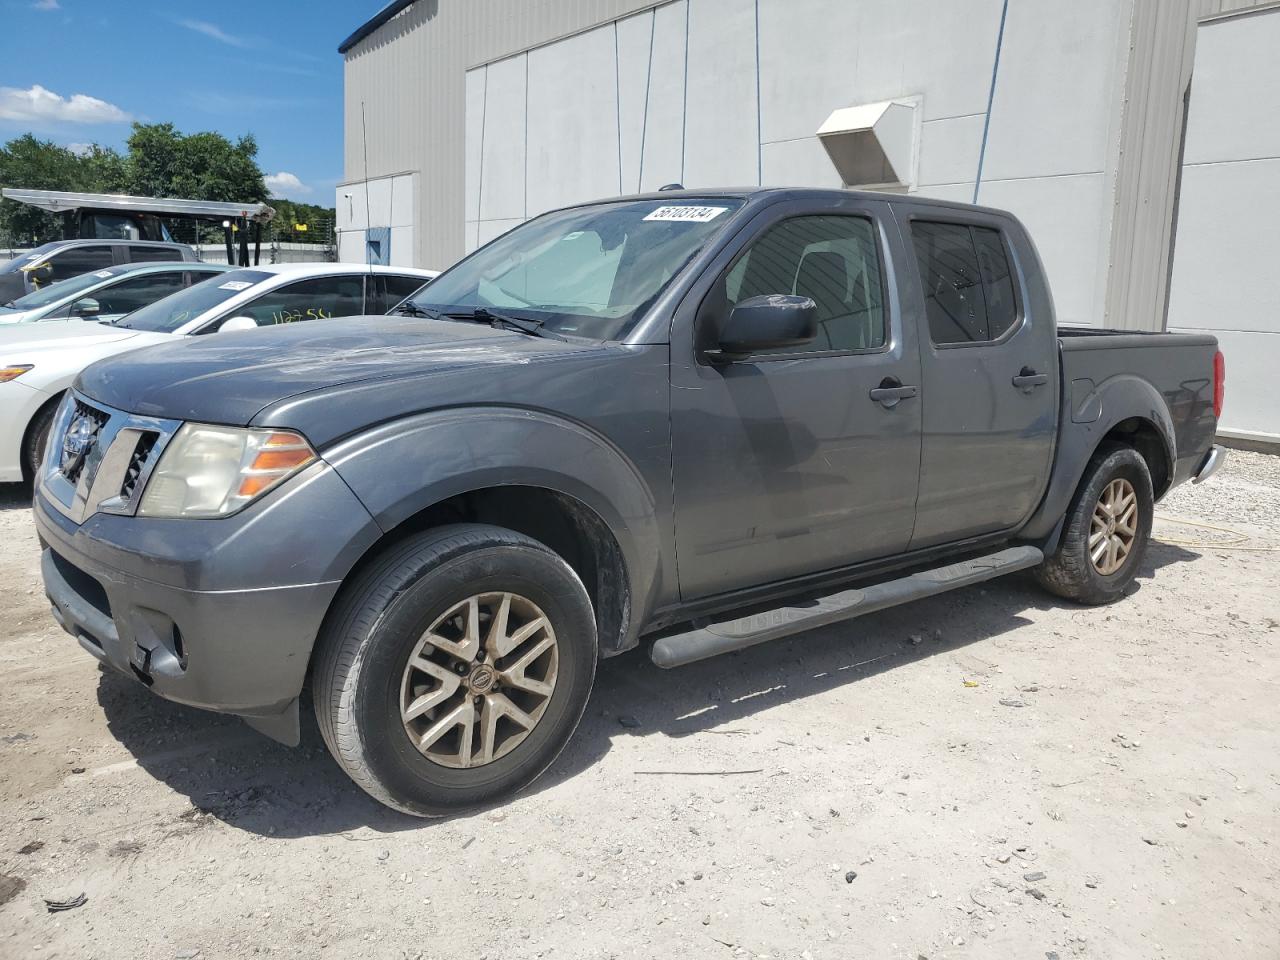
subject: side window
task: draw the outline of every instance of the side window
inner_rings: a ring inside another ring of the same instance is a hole
[[[125,280],[108,288],[99,290],[90,296],[99,303],[99,315],[125,314],[154,302],[183,288],[183,273],[176,271],[150,274]]]
[[[261,326],[363,314],[363,291],[364,273],[303,280],[278,288],[235,310],[227,316],[250,316]]]
[[[877,349],[887,340],[879,248],[873,224],[866,217],[842,216],[796,217],[774,226],[742,252],[724,277],[725,316],[740,301],[765,294],[790,294],[810,297],[818,305],[818,333],[814,342],[778,352],[791,353]]]
[[[385,297],[384,302],[379,308],[379,312],[388,311],[413,294],[423,286],[426,281],[420,277],[389,275],[381,275]]]
[[[1000,339],[1017,321],[1017,307],[1010,265],[999,230],[960,224],[914,221],[910,228],[922,285],[931,340],[936,345],[985,342]]]
[[[52,280],[57,281],[80,275],[95,270],[100,270],[113,266],[113,257],[112,248],[107,245],[85,245],[72,247],[54,254],[49,261],[52,267]]]
[[[128,250],[128,262],[156,262],[182,260],[180,252],[173,248],[159,246],[129,245]]]

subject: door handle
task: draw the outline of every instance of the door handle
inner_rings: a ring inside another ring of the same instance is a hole
[[[1047,374],[1037,373],[1034,369],[1024,366],[1018,375],[1014,376],[1011,381],[1014,386],[1025,393],[1030,393],[1036,388],[1048,382]]]
[[[871,400],[880,403],[887,409],[891,409],[897,406],[902,399],[911,398],[918,395],[918,387],[913,385],[903,385],[900,380],[890,377],[883,379],[879,386],[870,390],[869,395]]]

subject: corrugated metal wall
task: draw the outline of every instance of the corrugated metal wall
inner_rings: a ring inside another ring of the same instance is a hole
[[[465,75],[468,68],[655,5],[649,0],[419,0],[345,54],[344,180],[351,182],[409,171],[419,171],[417,200],[421,227],[416,234],[418,264],[444,267],[460,256],[464,248]]]

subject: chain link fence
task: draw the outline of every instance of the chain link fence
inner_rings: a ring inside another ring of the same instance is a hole
[[[259,263],[266,264],[308,262],[334,262],[338,257],[333,217],[312,218],[304,225],[282,222],[277,218],[263,225]],[[191,221],[176,221],[166,224],[174,241],[187,244],[195,250],[200,260],[218,263],[227,262],[224,232],[220,225]],[[0,260],[11,259],[29,252],[32,245],[13,241],[11,237],[0,235]],[[239,234],[235,232],[233,242],[238,257]],[[250,259],[253,255],[252,227],[249,241]]]

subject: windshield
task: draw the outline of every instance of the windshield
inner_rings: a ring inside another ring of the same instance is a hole
[[[89,288],[102,283],[115,275],[105,270],[80,275],[66,279],[42,288],[13,301],[11,305],[14,310],[32,310],[50,305]]]
[[[118,322],[118,326],[147,331],[169,333],[242,292],[272,277],[271,273],[245,269],[221,273],[128,314]]]
[[[599,339],[617,339],[629,330],[681,269],[730,219],[742,200],[714,198],[609,202],[550,213],[513,229],[419,290],[411,299],[416,306],[442,313],[470,313],[481,307],[540,321],[547,330]]]
[[[28,253],[5,261],[0,262],[0,273],[9,273],[17,271],[34,261],[40,259],[44,254],[57,247],[58,243],[50,242],[34,248]]]

